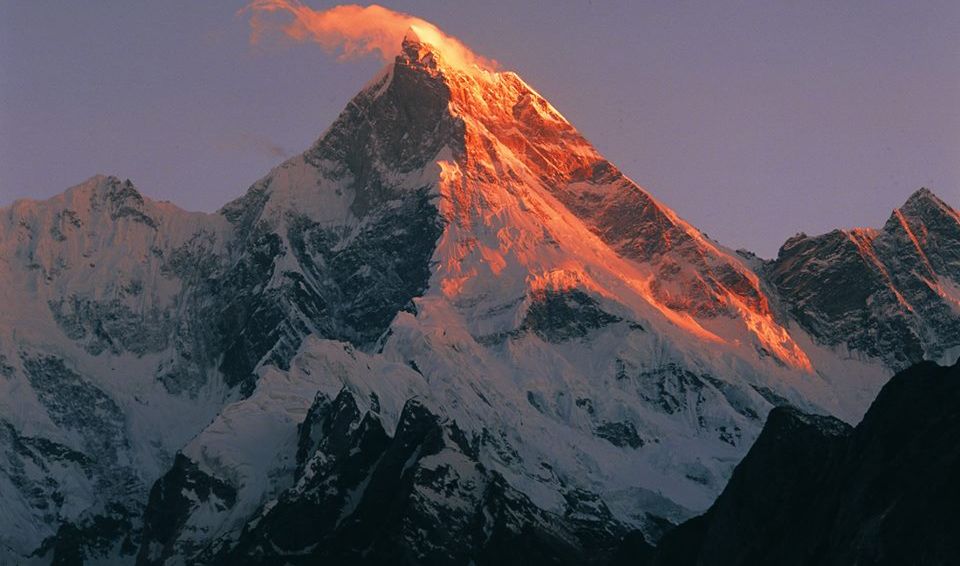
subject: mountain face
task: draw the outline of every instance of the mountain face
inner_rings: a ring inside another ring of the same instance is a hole
[[[785,243],[776,259],[765,266],[764,273],[777,290],[797,322],[824,343],[846,347],[881,359],[892,368],[902,369],[919,359],[946,359],[957,355],[948,351],[960,338],[960,289],[956,283],[960,278],[960,216],[930,191],[922,188],[893,213],[881,230],[865,229],[837,230],[815,238],[800,234]]]
[[[447,65],[442,52],[410,36],[399,57],[355,97],[328,131],[306,152],[283,163],[216,214],[191,213],[142,197],[128,181],[98,176],[46,202],[20,201],[0,213],[0,472],[0,559],[22,563],[214,564],[339,563],[595,562],[605,560],[625,534],[639,530],[649,539],[711,505],[776,404],[857,421],[891,372],[912,361],[956,356],[959,339],[957,214],[927,191],[915,194],[881,231],[791,239],[771,263],[733,253],[701,234],[608,163],[551,105],[515,75]]]
[[[774,408],[759,438],[735,471],[727,487],[705,515],[692,519],[666,535],[648,563],[665,565],[810,564],[950,564],[960,552],[956,534],[960,528],[956,511],[960,496],[955,480],[960,464],[960,453],[954,440],[960,431],[960,420],[956,408],[960,402],[960,364],[947,368],[926,361],[899,373],[884,387],[860,424],[853,428],[833,418],[806,414],[791,408]]]

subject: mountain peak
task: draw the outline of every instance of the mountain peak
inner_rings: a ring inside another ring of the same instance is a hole
[[[939,226],[952,226],[960,224],[960,214],[941,199],[932,190],[925,188],[920,188],[911,195],[902,206],[894,210],[887,224],[888,228],[906,225],[917,227],[921,225],[925,226],[929,229],[935,229]]]
[[[440,169],[432,189],[440,196],[439,212],[456,237],[445,238],[437,253],[450,268],[434,275],[446,299],[462,301],[473,292],[486,297],[484,272],[530,273],[531,281],[553,270],[582,286],[613,297],[614,293],[584,274],[595,266],[614,282],[630,272],[634,299],[678,330],[721,341],[692,318],[715,321],[718,317],[740,319],[761,350],[793,368],[810,369],[810,361],[777,322],[755,275],[736,257],[712,243],[609,163],[548,101],[514,73],[493,71],[487,67],[461,65],[450,45],[410,27],[393,66],[353,100],[339,120],[310,153],[310,159],[341,160],[351,168],[357,193],[350,208],[358,217],[395,192],[382,190],[397,174]],[[474,232],[489,234],[512,234],[524,243],[521,247],[502,237],[480,242]],[[479,263],[472,271],[461,269],[465,253]],[[516,278],[517,294],[525,292],[525,279]],[[537,241],[552,242],[550,249],[534,249]],[[556,259],[561,248],[570,253],[563,260]],[[504,289],[504,277],[497,277],[497,285]]]
[[[68,200],[79,200],[86,201],[92,199],[106,199],[114,197],[121,199],[129,198],[133,201],[143,202],[144,198],[129,179],[122,179],[114,175],[108,175],[97,173],[84,181],[67,189],[64,195]]]
[[[422,43],[421,34],[418,30],[416,25],[411,25],[407,30],[404,36],[403,41],[404,46],[408,43]]]
[[[939,201],[940,199],[936,196],[934,192],[929,189],[925,187],[921,187],[912,194],[908,198],[906,202],[908,203],[916,201],[934,200]]]
[[[422,40],[420,35],[414,26],[410,26],[403,39],[401,47],[401,52],[398,58],[398,63],[400,63],[428,68],[432,70],[437,68],[439,62],[442,58],[440,50],[437,46]]]
[[[955,212],[951,208],[930,189],[923,187],[914,192],[898,210],[906,214],[913,213],[923,213],[926,211],[935,210]]]

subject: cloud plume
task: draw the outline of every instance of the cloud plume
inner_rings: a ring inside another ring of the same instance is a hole
[[[446,62],[468,69],[475,65],[490,70],[495,69],[495,62],[476,55],[459,40],[446,34],[429,22],[411,15],[394,11],[380,6],[339,5],[326,10],[315,10],[297,0],[255,0],[241,12],[250,12],[251,40],[256,45],[266,34],[278,32],[297,41],[311,41],[319,44],[326,50],[339,53],[345,58],[374,53],[388,62],[399,53],[403,39],[411,29],[424,42],[439,48]]]

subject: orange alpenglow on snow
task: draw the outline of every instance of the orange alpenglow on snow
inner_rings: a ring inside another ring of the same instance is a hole
[[[737,258],[713,243],[611,165],[551,104],[513,72],[497,72],[495,63],[472,52],[468,47],[425,20],[378,6],[342,5],[318,12],[295,0],[256,0],[243,10],[251,12],[252,42],[259,42],[267,32],[278,32],[297,41],[314,42],[344,58],[371,54],[398,65],[411,66],[444,84],[448,112],[462,124],[462,151],[436,157],[441,214],[450,224],[438,243],[440,262],[437,283],[447,300],[464,300],[477,277],[501,277],[517,264],[528,274],[529,293],[549,288],[581,288],[594,295],[630,302],[637,297],[671,324],[705,341],[717,343],[739,342],[711,324],[716,315],[739,320],[761,348],[789,366],[808,372],[813,369],[807,356],[775,318],[756,275]],[[517,227],[524,236],[501,236],[497,242],[479,242],[474,233],[478,230],[504,235]],[[540,244],[545,240],[554,241],[568,253],[562,258]],[[608,279],[591,277],[596,270],[608,272]]]

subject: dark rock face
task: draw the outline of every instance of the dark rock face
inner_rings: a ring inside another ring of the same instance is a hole
[[[445,146],[450,146],[455,154],[462,155],[464,150],[464,124],[448,112],[451,94],[432,57],[419,42],[405,41],[390,75],[381,78],[381,83],[355,97],[329,130],[305,155],[307,162],[334,178],[350,177],[357,194],[352,206],[353,212],[359,217],[366,215],[370,208],[395,196],[397,192],[383,173],[404,173],[420,169]],[[384,90],[379,89],[389,80]]]
[[[220,280],[217,296],[229,297],[218,314],[217,335],[222,336],[224,350],[220,367],[229,385],[242,385],[247,392],[252,389],[255,369],[260,363],[285,368],[306,335],[311,334],[364,346],[377,340],[398,312],[409,307],[413,298],[423,293],[430,275],[430,259],[442,229],[436,209],[426,189],[399,195],[397,200],[371,207],[357,228],[326,227],[292,211],[288,228],[282,237],[266,223],[259,223],[252,231],[239,258]],[[278,273],[280,259],[288,255],[295,258],[297,269],[286,268]]]
[[[132,511],[118,505],[109,505],[102,513],[89,517],[78,523],[68,522],[61,524],[55,537],[48,539],[36,553],[40,555],[49,554],[51,558],[51,564],[55,566],[69,566],[85,564],[89,560],[101,559],[108,556],[116,556],[125,561],[131,561],[136,553],[136,545],[131,534],[135,532],[134,526],[139,518],[139,510]]]
[[[288,298],[284,288],[266,288],[274,273],[278,259],[285,253],[280,237],[260,226],[245,242],[242,255],[220,279],[219,290],[225,301],[217,314],[217,333],[223,344],[223,356],[219,368],[228,384],[232,386],[241,385],[246,393],[252,391],[255,379],[253,373],[260,360],[271,351],[286,334],[303,334],[302,322],[295,317],[287,317],[285,312],[293,306],[285,303]],[[273,361],[290,357],[298,344],[294,342],[276,354]]]
[[[437,211],[426,188],[406,196],[397,206],[380,204],[372,208],[363,224],[347,237],[301,217],[290,227],[289,237],[294,253],[304,270],[302,287],[310,285],[318,289],[324,317],[316,320],[320,335],[360,345],[370,344],[379,338],[399,311],[410,307],[412,298],[423,294],[430,276],[430,259],[442,230]]]
[[[639,435],[634,425],[629,422],[604,422],[597,427],[595,431],[596,435],[605,439],[615,446],[637,448],[641,447],[645,442]]]
[[[586,336],[591,331],[622,321],[621,317],[603,311],[595,300],[582,291],[576,290],[565,291],[543,290],[534,294],[520,330],[533,332],[545,341],[555,343]]]
[[[92,485],[96,480],[96,467],[93,461],[84,454],[58,443],[42,438],[23,436],[9,423],[0,418],[0,472],[28,500],[31,507],[40,511],[42,520],[50,524],[56,524],[60,519],[61,510],[66,502],[64,487],[57,482],[57,470],[66,468],[73,470],[77,476],[86,478]]]
[[[358,226],[320,224],[296,210],[285,211],[282,223],[263,216],[273,193],[271,177],[257,184],[243,197],[225,206],[221,212],[239,236],[234,243],[229,268],[217,279],[216,294],[227,298],[211,315],[218,320],[217,334],[224,338],[220,369],[229,385],[241,385],[246,393],[253,389],[255,368],[262,363],[284,368],[307,334],[347,341],[357,346],[368,345],[380,337],[398,311],[409,307],[413,298],[423,293],[430,275],[429,262],[443,227],[428,187],[415,191],[395,187],[389,176],[422,168],[445,145],[462,146],[462,125],[445,110],[450,96],[443,80],[423,70],[424,63],[417,59],[416,45],[409,44],[389,77],[383,77],[382,94],[375,87],[358,95],[325,135],[302,158],[328,179],[347,179],[353,194],[351,209],[358,220]],[[290,255],[297,268],[279,268],[279,261]]]
[[[706,514],[685,523],[664,536],[650,564],[669,566],[725,564],[845,565],[952,564],[960,553],[960,520],[956,512],[960,497],[955,475],[960,471],[960,448],[955,441],[960,430],[960,363],[947,369],[926,361],[898,374],[886,385],[856,429],[832,418],[804,414],[792,408],[774,409],[759,439],[735,471],[726,489]]]
[[[116,355],[126,352],[141,354],[160,351],[167,347],[173,327],[170,311],[164,311],[154,306],[141,313],[136,312],[119,299],[108,301],[97,301],[75,295],[49,302],[51,312],[65,334],[74,340],[83,344],[86,351],[93,355],[108,351]],[[127,293],[135,295],[138,288],[135,284]]]
[[[883,360],[893,369],[902,369],[923,359],[938,358],[946,350],[960,343],[960,318],[956,313],[957,290],[960,286],[960,216],[930,191],[921,188],[893,213],[881,230],[838,230],[813,238],[802,234],[788,240],[781,249],[777,258],[766,266],[766,278],[775,286],[794,318],[819,341],[832,346],[840,344]]]
[[[644,331],[643,326],[636,322],[626,320],[620,316],[605,311],[597,300],[579,289],[543,289],[533,291],[509,304],[510,307],[523,301],[527,302],[526,312],[518,325],[513,330],[474,337],[478,342],[485,345],[497,345],[509,340],[521,338],[529,333],[535,335],[545,342],[556,344],[585,338],[593,332],[622,322],[625,331]]]
[[[235,504],[237,490],[228,484],[203,472],[196,464],[181,454],[178,454],[171,470],[162,478],[156,482],[150,492],[149,500],[143,516],[142,542],[137,557],[137,564],[158,564],[184,550],[183,548],[173,549],[172,542],[196,508],[204,505],[229,507]],[[186,549],[194,552],[200,549]]]
[[[139,481],[136,473],[123,458],[124,451],[129,448],[125,430],[123,413],[113,400],[101,390],[64,364],[63,359],[53,356],[23,356],[23,364],[26,375],[51,419],[60,427],[75,432],[81,439],[86,461],[97,467],[97,486],[105,495],[118,496],[137,488]],[[75,455],[72,460],[80,462]]]
[[[157,222],[147,214],[144,208],[144,199],[128,179],[122,182],[118,179],[112,178],[100,204],[110,212],[110,217],[114,220],[125,218],[141,223],[153,229],[157,229]]]
[[[588,494],[570,491],[568,516],[554,516],[541,511],[522,494],[509,487],[501,476],[478,462],[478,454],[486,440],[466,437],[454,424],[447,423],[415,399],[406,403],[393,436],[386,434],[374,409],[361,413],[351,393],[343,390],[334,400],[319,395],[300,429],[297,483],[250,522],[234,546],[205,559],[218,564],[468,564],[587,564],[604,562],[624,530],[611,520],[601,525],[578,516],[580,506],[594,507],[599,503]]]

